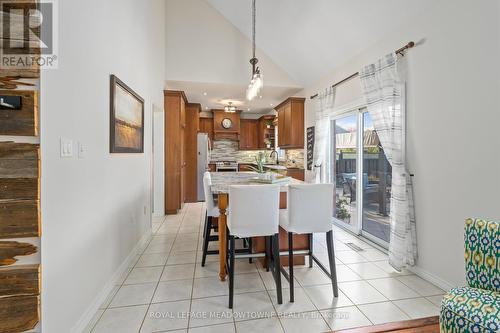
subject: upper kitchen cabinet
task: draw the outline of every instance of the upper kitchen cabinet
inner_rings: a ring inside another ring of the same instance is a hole
[[[259,118],[258,123],[258,148],[263,149],[270,148],[274,148],[275,144],[275,127],[274,122],[276,117],[271,115],[267,116],[263,116]]]
[[[295,149],[304,147],[304,106],[305,98],[290,97],[275,108],[278,115],[278,147],[286,149]]]
[[[214,136],[213,132],[214,126],[213,128],[214,122],[213,118],[199,118],[199,132],[202,133],[207,133],[211,141],[213,141]]]
[[[259,149],[259,121],[255,119],[241,119],[240,123],[240,127],[239,150],[246,150]]]
[[[213,124],[214,140],[226,139],[238,141],[240,133],[240,111],[232,113],[226,112],[223,110],[212,110],[214,116],[213,119]]]

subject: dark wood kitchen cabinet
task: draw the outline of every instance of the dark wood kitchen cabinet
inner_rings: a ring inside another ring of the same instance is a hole
[[[291,97],[277,106],[275,109],[278,115],[278,147],[285,149],[295,149],[304,147],[304,106],[305,98]]]
[[[259,124],[258,120],[252,119],[240,119],[240,126],[239,149],[242,150],[252,150],[259,149]]]
[[[213,127],[214,123],[213,118],[200,118],[199,121],[199,132],[202,133],[207,133],[209,138],[213,143],[213,135],[214,137]]]

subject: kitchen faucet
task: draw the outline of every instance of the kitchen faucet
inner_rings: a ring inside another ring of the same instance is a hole
[[[270,154],[270,156],[268,157],[272,158],[273,154],[276,154],[276,165],[279,165],[279,161],[278,152],[275,150],[273,150]]]

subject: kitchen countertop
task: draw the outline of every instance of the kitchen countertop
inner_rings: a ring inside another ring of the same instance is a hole
[[[255,172],[225,172],[221,173],[213,172],[211,174],[212,185],[210,187],[212,193],[215,194],[223,193],[227,193],[230,185],[254,185],[259,183],[250,181],[250,179],[255,177],[259,174]],[[280,185],[280,192],[288,192],[288,185],[300,184],[304,184],[306,182],[291,178],[290,180],[285,182],[279,183],[276,185]]]

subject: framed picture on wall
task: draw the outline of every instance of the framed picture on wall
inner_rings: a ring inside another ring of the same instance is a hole
[[[144,99],[142,98],[129,87],[114,75],[110,75],[110,153],[144,153]]]

